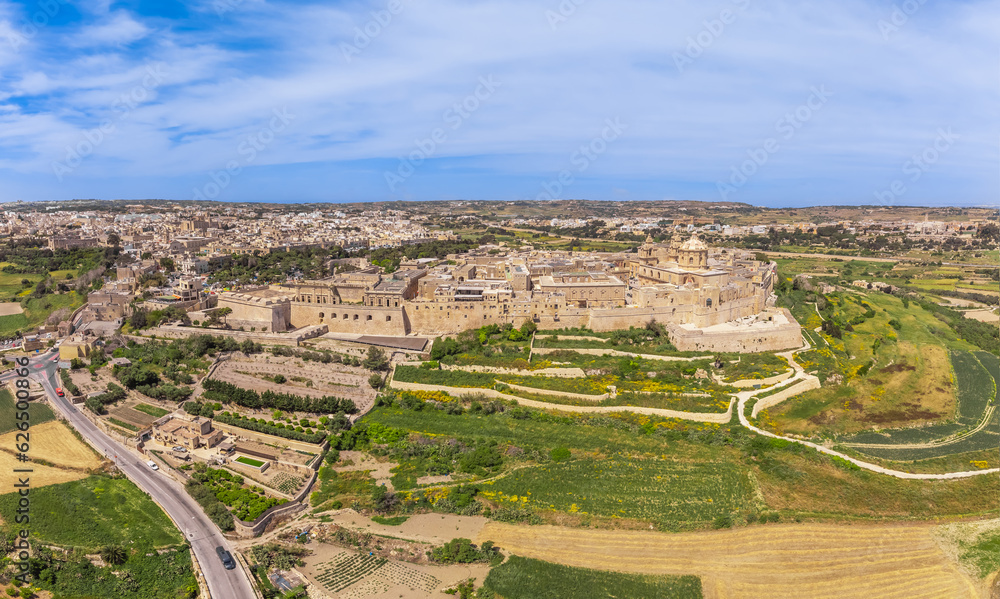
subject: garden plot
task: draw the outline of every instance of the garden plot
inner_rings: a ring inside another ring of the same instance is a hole
[[[157,418],[156,416],[137,410],[131,407],[120,407],[109,411],[109,417],[113,419],[121,421],[140,429],[145,428],[152,424]]]
[[[307,563],[306,574],[327,591],[340,594],[344,598],[358,599],[371,595],[383,593],[400,586],[425,593],[431,593],[441,582],[437,578],[410,566],[380,557],[352,552],[343,551],[327,561],[312,565]]]

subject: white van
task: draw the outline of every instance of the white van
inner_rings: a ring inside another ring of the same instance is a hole
[[[154,461],[150,460],[148,462],[147,460],[147,465],[153,470],[157,470],[159,469],[157,465]]]

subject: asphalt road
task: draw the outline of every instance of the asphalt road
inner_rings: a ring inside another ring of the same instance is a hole
[[[202,569],[213,599],[253,599],[255,594],[243,568],[225,570],[216,552],[218,546],[231,550],[229,543],[180,484],[167,475],[151,470],[144,460],[107,436],[69,401],[56,395],[55,388],[59,385],[57,377],[58,354],[46,352],[32,358],[28,367],[31,376],[41,382],[51,402],[75,428],[96,447],[111,459],[115,459],[117,465],[127,477],[159,503],[177,525],[191,545]],[[10,372],[0,379],[11,379],[15,375]]]

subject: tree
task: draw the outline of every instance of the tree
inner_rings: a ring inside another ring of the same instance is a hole
[[[367,369],[375,371],[383,371],[388,369],[389,361],[383,350],[374,346],[369,346],[367,356],[362,365]]]
[[[274,383],[278,384],[282,384],[286,382],[287,380],[285,376],[279,373],[279,374],[274,375],[273,379],[272,379]]]
[[[108,545],[100,548],[100,554],[102,558],[106,563],[114,565],[122,565],[127,559],[127,555],[124,549],[118,545]]]
[[[374,389],[380,389],[383,385],[383,381],[382,376],[374,372],[368,379],[368,384]]]
[[[175,272],[175,264],[173,258],[165,257],[160,259],[159,263],[162,268],[168,272]]]
[[[117,233],[111,232],[108,237],[108,244],[111,246],[116,247],[120,245],[121,241],[120,237]]]
[[[140,257],[141,260],[148,260],[152,259],[152,253],[147,251],[148,252],[143,252]]]

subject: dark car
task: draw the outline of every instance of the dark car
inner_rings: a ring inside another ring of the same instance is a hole
[[[235,562],[230,552],[226,550],[223,547],[219,546],[216,549],[216,551],[226,569],[234,569],[236,566]]]

